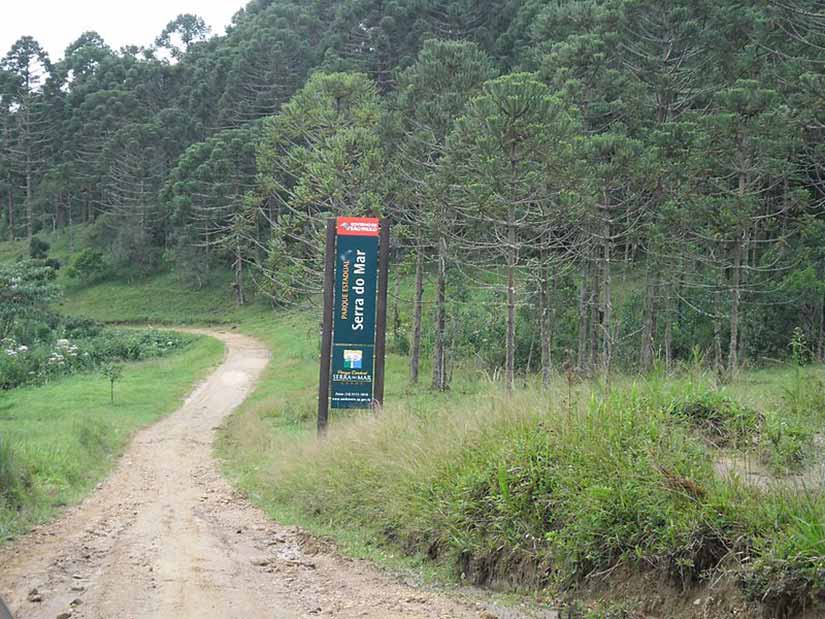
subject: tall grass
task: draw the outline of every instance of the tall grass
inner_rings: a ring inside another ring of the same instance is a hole
[[[673,413],[675,404],[690,401],[691,388],[699,401],[708,400],[707,385],[655,381],[615,385],[610,391],[581,385],[569,394],[564,386],[548,392],[530,389],[509,397],[494,390],[441,408],[418,408],[391,403],[381,416],[355,416],[339,422],[326,440],[269,434],[270,460],[259,465],[257,490],[266,504],[287,505],[318,525],[358,530],[382,544],[447,564],[459,578],[489,586],[570,588],[619,566],[658,571],[685,587],[731,571],[749,597],[771,603],[776,608],[796,608],[824,593],[816,550],[825,542],[825,500],[816,492],[803,502],[798,495],[747,486],[734,478],[719,479],[713,467],[718,448],[683,415]],[[740,433],[744,407],[726,397],[720,410],[731,418],[718,420]],[[780,567],[788,572],[779,585],[772,577]]]
[[[20,464],[18,457],[4,437],[0,436],[0,522],[4,519],[10,519],[24,507],[27,501],[27,495],[31,492],[32,486],[31,476],[28,470]]]

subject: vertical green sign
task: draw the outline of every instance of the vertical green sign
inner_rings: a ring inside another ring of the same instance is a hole
[[[379,220],[375,218],[337,218],[337,245],[335,271],[335,289],[333,339],[331,366],[331,407],[336,409],[349,408],[369,408],[373,398],[374,363]]]

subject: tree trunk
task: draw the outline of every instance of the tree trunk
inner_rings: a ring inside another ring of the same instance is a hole
[[[587,303],[589,283],[588,266],[588,262],[582,263],[581,284],[579,295],[579,313],[578,336],[577,366],[580,370],[584,370],[586,366],[586,361],[585,357],[588,338],[588,334],[589,316]]]
[[[741,298],[741,284],[743,249],[743,240],[741,231],[737,236],[734,249],[734,263],[732,277],[732,289],[730,323],[730,335],[728,365],[728,370],[732,374],[738,369],[739,363],[738,353],[739,349],[739,314]]]
[[[16,240],[15,222],[15,218],[14,199],[13,191],[10,190],[8,196],[8,212],[9,234],[9,239],[12,241]]]
[[[410,381],[413,385],[418,383],[419,375],[421,344],[423,303],[423,294],[424,290],[423,281],[424,275],[423,252],[419,243],[416,254],[415,286],[413,316],[413,323],[410,354]]]
[[[541,354],[542,384],[545,388],[549,386],[552,376],[552,360],[551,356],[552,342],[552,326],[550,316],[551,309],[549,271],[549,269],[543,258],[540,269],[539,296]]]
[[[515,308],[516,304],[515,291],[516,241],[515,234],[514,214],[511,207],[508,213],[507,283],[507,317],[505,351],[505,387],[508,392],[512,392],[514,387],[515,361]]]
[[[436,288],[436,309],[435,344],[433,370],[433,388],[439,391],[445,391],[447,387],[446,346],[446,290],[447,268],[447,238],[442,235],[438,242],[438,272]]]
[[[643,322],[640,361],[640,366],[643,371],[649,371],[652,367],[654,356],[655,323],[656,307],[656,292],[658,275],[648,267],[645,301],[643,313],[644,318]]]
[[[65,205],[63,201],[63,196],[60,192],[56,195],[55,202],[55,228],[61,229],[65,228],[66,222],[65,209]]]
[[[28,153],[27,155],[26,172],[26,222],[27,240],[31,241],[33,234],[33,218],[32,185],[32,179],[31,164]]]
[[[668,287],[667,291],[665,317],[664,337],[665,366],[668,372],[671,370],[672,362],[672,334],[673,312],[673,305],[671,291]]]
[[[603,249],[603,267],[602,290],[603,307],[602,308],[603,330],[602,363],[602,368],[605,374],[609,374],[611,367],[613,347],[612,308],[612,289],[611,256],[610,240],[611,230],[609,218],[605,223]]]
[[[241,250],[240,240],[237,238],[234,266],[234,281],[233,286],[236,298],[236,303],[239,307],[245,304],[245,296],[243,280],[243,262]]]
[[[816,356],[819,363],[825,362],[825,300],[821,296],[818,300],[818,308],[817,312],[818,316],[818,326],[817,349]]]
[[[744,233],[743,244],[743,261],[740,267],[740,278],[739,285],[740,291],[747,289],[748,282],[749,266],[757,262],[757,257],[755,253],[757,251],[757,243],[752,243],[755,233],[755,226],[753,230],[749,230]],[[748,323],[741,320],[742,314],[743,313],[741,299],[740,301],[739,312],[740,318],[738,328],[738,342],[737,357],[741,365],[747,358],[747,344],[748,340],[747,333]],[[754,253],[750,252],[752,247],[754,249]]]
[[[70,201],[66,210],[68,222],[68,244],[70,252],[74,253],[75,249],[75,241],[73,223],[72,206]]]
[[[598,302],[601,293],[600,288],[600,283],[601,275],[598,267],[598,263],[595,259],[591,269],[591,288],[588,302],[590,314],[590,324],[587,357],[587,367],[593,369],[596,367],[598,350],[598,342],[599,332],[603,329],[603,324],[600,305]]]
[[[722,347],[722,343],[721,322],[722,318],[721,295],[721,290],[718,285],[714,295],[714,317],[713,321],[714,341],[714,370],[717,375],[721,374],[723,368]]]
[[[393,333],[395,337],[399,339],[402,337],[401,328],[401,322],[399,310],[400,294],[400,279],[401,281],[400,273],[396,272],[395,274],[393,308],[392,317]]]
[[[23,153],[25,173],[25,204],[27,240],[30,242],[33,236],[33,206],[32,195],[33,191],[32,184],[33,166],[32,157],[31,134],[32,128],[31,111],[30,107],[31,103],[30,97],[26,97],[22,104],[22,109],[24,120],[24,130],[25,148]]]

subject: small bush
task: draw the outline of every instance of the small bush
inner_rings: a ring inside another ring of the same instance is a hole
[[[49,243],[35,236],[33,236],[30,241],[29,248],[29,254],[32,259],[37,260],[43,260],[47,258],[50,247]]]
[[[104,328],[102,323],[91,319],[78,317],[67,316],[62,318],[61,326],[63,337],[71,339],[88,338],[94,337],[100,335]]]
[[[733,446],[741,448],[751,446],[757,438],[763,422],[762,416],[757,412],[741,404],[735,400],[719,392],[703,390],[678,399],[668,406],[667,412],[672,416],[685,421],[694,429],[698,431],[715,445],[720,447]]]
[[[92,282],[103,276],[107,270],[108,266],[102,253],[91,248],[86,248],[74,256],[70,267],[67,271],[69,277],[81,280],[86,283]]]

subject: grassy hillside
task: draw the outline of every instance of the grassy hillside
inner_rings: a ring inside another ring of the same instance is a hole
[[[54,509],[77,501],[105,476],[136,430],[175,410],[197,381],[219,362],[223,354],[223,344],[211,338],[198,337],[184,351],[165,358],[126,365],[122,378],[116,384],[114,405],[110,401],[110,385],[107,379],[97,374],[75,375],[44,386],[19,388],[0,393],[0,540],[4,540],[53,514]]]
[[[170,324],[225,324],[263,311],[264,307],[244,308],[239,312],[231,296],[230,274],[221,271],[212,274],[210,285],[202,289],[195,289],[182,283],[174,273],[168,272],[148,278],[131,280],[105,276],[89,285],[68,276],[68,268],[77,249],[83,247],[87,226],[76,225],[64,232],[41,234],[37,236],[51,245],[47,255],[60,261],[62,267],[58,272],[58,281],[65,291],[64,297],[58,308],[62,313],[90,318],[106,322],[124,322]],[[28,244],[23,240],[14,242],[0,242],[0,264],[28,257]]]
[[[202,290],[195,290],[182,285],[173,274],[169,273],[143,280],[130,282],[123,280],[108,280],[91,286],[69,285],[60,308],[62,312],[71,315],[88,317],[107,322],[140,322],[164,324],[226,324],[254,314],[262,308],[239,312],[231,299],[228,286],[214,285]]]

